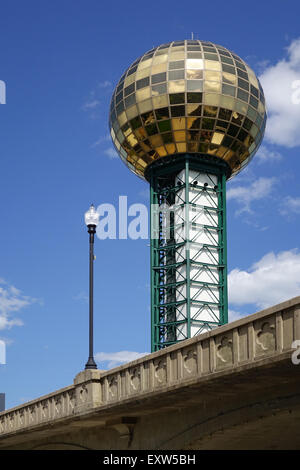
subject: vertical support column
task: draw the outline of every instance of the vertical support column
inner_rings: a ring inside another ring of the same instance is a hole
[[[227,239],[226,200],[226,177],[224,173],[223,173],[220,178],[218,186],[218,194],[219,202],[218,202],[220,210],[219,213],[219,225],[221,230],[220,235],[220,252],[219,263],[221,267],[220,269],[221,285],[221,293],[220,316],[220,324],[224,324],[228,323],[228,296],[227,263]]]
[[[204,332],[227,322],[227,275],[226,244],[226,163],[220,164],[217,159],[213,165],[209,160],[196,159],[186,155],[178,161],[159,166],[151,173],[150,188],[151,220],[151,347],[154,351]],[[166,215],[162,209],[162,205],[172,206],[172,212]],[[169,231],[168,239],[165,239],[163,227]],[[156,229],[152,226],[155,219]]]
[[[224,264],[220,262],[223,258],[223,210],[218,201],[222,199],[222,179],[212,173],[208,173],[203,169],[199,170],[188,167],[190,162],[186,162],[185,170],[179,172],[176,178],[183,181],[185,188],[178,195],[175,206],[183,206],[182,217],[184,221],[185,230],[182,234],[179,229],[175,235],[176,242],[183,242],[185,247],[178,247],[178,260],[184,256],[186,262],[180,268],[180,274],[185,280],[185,289],[181,288],[181,292],[178,292],[177,301],[181,303],[183,291],[185,302],[179,306],[180,312],[185,314],[186,322],[186,337],[191,337],[219,325],[221,321],[221,311],[224,305],[223,296]],[[183,335],[183,326],[177,337],[177,340],[185,339]]]
[[[155,294],[155,272],[154,268],[155,264],[155,250],[154,246],[155,238],[155,234],[154,227],[155,221],[153,220],[155,216],[154,209],[154,194],[153,181],[153,177],[151,177],[150,184],[150,281],[151,285],[150,289],[151,295],[151,302],[150,306],[151,312],[151,352],[154,352],[156,350],[155,343],[156,345],[155,338],[155,329],[156,331],[155,324],[156,324],[155,317],[155,302],[154,298]]]
[[[152,175],[150,183],[150,248],[151,290],[151,351],[153,352],[159,349],[160,339],[160,315],[159,298],[160,294],[159,289],[160,283],[159,279],[160,275],[159,266],[160,268],[159,255],[160,225],[158,207],[159,207],[157,187],[157,181]]]
[[[190,313],[191,309],[191,281],[190,277],[191,273],[190,252],[190,207],[189,182],[190,178],[189,167],[189,161],[190,160],[186,159],[185,166],[185,178],[184,176],[185,184],[185,202],[184,200],[185,209],[184,213],[185,217],[185,221],[184,225],[185,229],[185,241],[186,273],[186,303],[187,321],[186,330],[187,334],[187,338],[191,338],[191,317]]]

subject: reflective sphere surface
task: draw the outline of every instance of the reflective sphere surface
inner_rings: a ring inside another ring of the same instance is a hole
[[[265,100],[262,88],[254,72],[240,57],[221,46],[198,40],[184,40],[161,45],[147,52],[133,63],[122,76],[112,96],[109,121],[112,140],[121,158],[132,171],[143,178],[147,166],[156,160],[172,154],[187,153],[198,153],[213,155],[225,160],[229,165],[234,175],[247,165],[259,146],[263,137],[266,120]]]

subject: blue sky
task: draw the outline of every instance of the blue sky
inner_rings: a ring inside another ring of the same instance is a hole
[[[88,238],[82,216],[92,202],[117,204],[119,195],[127,195],[129,203],[147,203],[147,184],[132,174],[115,155],[108,134],[108,107],[113,88],[128,65],[147,50],[162,43],[193,37],[221,44],[239,55],[260,75],[265,92],[269,114],[269,123],[261,149],[244,172],[228,183],[228,263],[232,320],[299,294],[300,280],[299,222],[300,212],[299,162],[300,140],[300,104],[291,103],[292,83],[300,79],[299,5],[297,1],[268,3],[255,0],[246,5],[237,1],[191,2],[111,2],[67,0],[12,1],[1,4],[0,27],[0,80],[5,81],[7,89],[6,104],[0,106],[0,218],[0,339],[7,343],[7,364],[0,366],[0,391],[7,394],[7,407],[11,407],[72,383],[74,376],[84,368],[88,351]],[[95,348],[100,368],[106,368],[132,358],[134,352],[143,353],[150,351],[149,268],[148,240],[95,240]]]

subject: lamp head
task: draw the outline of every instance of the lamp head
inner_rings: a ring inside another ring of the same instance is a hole
[[[92,203],[89,209],[85,214],[84,219],[85,217],[85,223],[88,227],[92,225],[96,227],[98,225],[99,221],[99,214],[96,210],[93,204]]]

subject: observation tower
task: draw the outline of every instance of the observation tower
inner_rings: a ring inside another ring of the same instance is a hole
[[[112,96],[109,121],[112,140],[122,160],[133,173],[149,182],[150,186],[151,226],[151,347],[154,351],[194,336],[228,322],[226,230],[226,181],[236,175],[250,162],[262,141],[266,122],[266,111],[263,90],[253,70],[238,56],[224,47],[200,40],[183,40],[161,45],[148,51],[134,62],[123,74]]]

